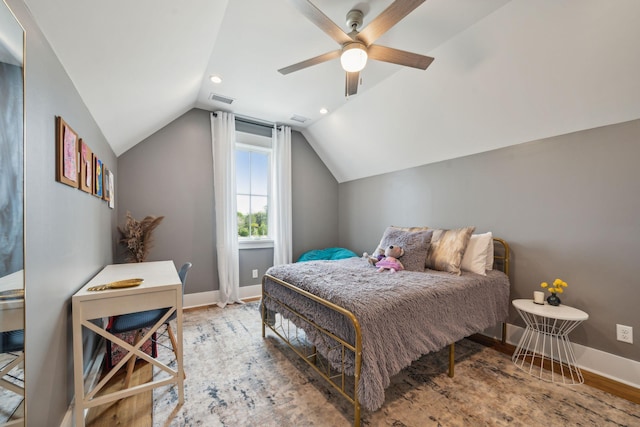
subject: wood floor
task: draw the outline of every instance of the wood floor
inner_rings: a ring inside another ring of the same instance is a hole
[[[150,427],[152,424],[152,409],[153,399],[152,390],[145,392],[114,402],[92,408],[88,412],[85,425],[88,427],[113,427],[117,426],[136,427]],[[151,381],[152,377],[152,366],[145,361],[137,361],[135,369],[131,381],[131,386],[142,384]],[[123,387],[126,369],[121,369],[111,380],[99,394],[100,395],[108,392],[120,390]]]

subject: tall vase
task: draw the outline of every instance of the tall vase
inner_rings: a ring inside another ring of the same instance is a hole
[[[551,294],[551,295],[547,297],[547,301],[549,305],[555,306],[559,306],[561,303],[561,301],[559,297],[554,293]]]

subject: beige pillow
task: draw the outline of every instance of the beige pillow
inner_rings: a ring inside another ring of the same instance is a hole
[[[463,256],[471,236],[476,227],[473,226],[456,229],[434,230],[426,260],[426,267],[430,269],[454,273],[459,275],[461,272],[460,267]]]
[[[425,231],[431,229],[430,227],[424,226],[404,227],[395,226],[391,226],[389,227],[404,231],[412,232]]]
[[[460,267],[461,271],[467,271],[482,275],[486,275],[487,259],[490,244],[492,244],[492,232],[488,232],[483,234],[472,234],[469,241],[463,256]]]

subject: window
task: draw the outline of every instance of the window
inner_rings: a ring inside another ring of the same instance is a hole
[[[268,224],[269,212],[270,171],[271,157],[271,139],[237,132],[236,153],[236,186],[237,208],[238,236],[240,241],[270,240]]]

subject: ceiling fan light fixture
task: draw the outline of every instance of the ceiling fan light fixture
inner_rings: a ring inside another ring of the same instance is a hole
[[[344,46],[342,52],[340,59],[342,67],[346,72],[358,72],[365,68],[368,57],[365,45],[359,42],[353,42],[355,43],[350,43]]]

